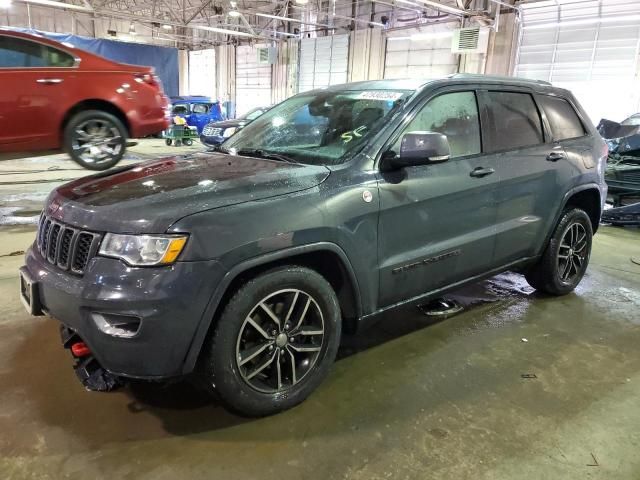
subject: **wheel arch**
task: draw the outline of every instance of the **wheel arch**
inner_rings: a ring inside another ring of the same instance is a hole
[[[565,199],[562,211],[571,206],[579,208],[583,210],[589,215],[594,233],[598,230],[602,209],[602,202],[600,190],[597,186],[586,185],[581,188],[580,187],[569,192],[565,198]]]
[[[61,123],[59,131],[61,142],[64,143],[63,137],[65,128],[73,116],[80,112],[88,110],[99,110],[104,111],[113,115],[121,121],[125,127],[127,132],[127,136],[131,138],[131,125],[125,113],[116,105],[108,101],[100,99],[86,99],[77,103],[70,109],[66,113]]]
[[[205,340],[210,330],[215,324],[216,319],[235,291],[244,283],[262,273],[280,266],[293,265],[306,267],[315,270],[329,282],[338,297],[343,318],[343,326],[346,331],[356,330],[357,321],[362,315],[362,308],[357,278],[353,268],[346,254],[338,245],[328,242],[320,242],[274,252],[242,262],[231,269],[224,277],[214,292],[204,313],[186,357],[183,368],[183,373],[190,373],[195,367]]]

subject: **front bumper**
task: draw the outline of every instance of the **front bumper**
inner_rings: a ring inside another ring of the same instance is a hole
[[[116,375],[137,378],[157,379],[183,375],[185,361],[198,327],[216,286],[226,272],[216,261],[178,262],[170,267],[148,268],[129,267],[117,259],[93,257],[82,277],[63,272],[50,264],[36,251],[30,248],[26,254],[26,270],[37,285],[37,300],[45,312],[77,332],[103,367]],[[93,318],[94,313],[125,315],[140,318],[140,329],[133,338],[123,338],[109,335],[98,328]]]
[[[200,142],[207,146],[214,147],[220,145],[225,139],[225,138],[217,136],[210,136],[200,135]]]

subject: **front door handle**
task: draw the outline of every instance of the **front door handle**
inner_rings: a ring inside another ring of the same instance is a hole
[[[565,157],[564,153],[557,151],[552,151],[547,155],[546,160],[548,161],[555,162],[564,158],[566,158]]]
[[[478,178],[484,177],[492,174],[496,171],[492,168],[476,167],[470,174],[470,176]]]
[[[59,84],[63,82],[63,79],[57,78],[45,78],[41,79],[37,79],[36,82],[42,84],[49,84],[47,85]]]

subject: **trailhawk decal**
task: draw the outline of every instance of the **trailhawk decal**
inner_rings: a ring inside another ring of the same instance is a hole
[[[402,273],[408,270],[423,266],[443,260],[449,258],[461,255],[461,251],[462,250],[458,249],[453,251],[448,252],[432,257],[427,258],[423,260],[399,267],[392,270],[392,274]]]

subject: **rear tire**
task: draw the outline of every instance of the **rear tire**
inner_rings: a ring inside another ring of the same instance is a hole
[[[336,295],[329,283],[317,272],[304,267],[286,266],[263,273],[243,285],[228,302],[203,349],[200,367],[201,378],[206,386],[227,409],[244,416],[256,417],[274,414],[297,405],[309,396],[327,376],[337,353],[341,330],[341,312]]]
[[[193,140],[189,138],[185,138],[183,141],[183,144],[186,146],[191,146],[193,144]]]
[[[583,278],[589,262],[592,244],[593,231],[590,218],[586,212],[578,208],[572,208],[564,211],[558,223],[546,249],[539,261],[526,272],[525,277],[528,283],[537,290],[553,295],[564,295],[573,291]]]
[[[65,150],[75,162],[87,169],[100,171],[109,169],[118,163],[125,153],[127,138],[127,130],[119,119],[110,113],[98,110],[86,110],[75,114],[70,120],[64,129],[63,140]]]

